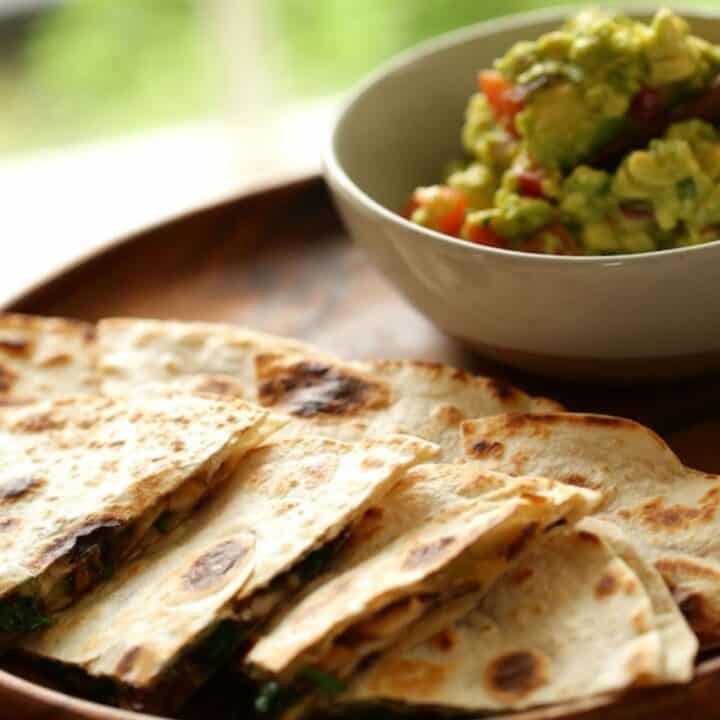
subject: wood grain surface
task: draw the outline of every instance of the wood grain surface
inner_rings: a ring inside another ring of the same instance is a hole
[[[617,414],[640,420],[662,433],[687,464],[720,474],[720,375],[661,385],[597,386],[549,380],[508,370],[476,356],[439,332],[392,289],[347,237],[319,178],[241,199],[187,217],[141,235],[81,265],[14,303],[12,310],[93,320],[110,316],[137,316],[230,322],[305,339],[348,359],[374,357],[437,360],[476,371],[498,375],[533,393],[555,397],[572,410]],[[560,717],[587,720],[656,720],[660,718],[720,718],[720,658],[702,662],[696,679],[690,686],[632,692],[620,701],[602,698],[514,716],[514,720],[554,720]],[[0,672],[0,720],[58,720],[139,717],[84,704],[58,694],[49,695]],[[221,714],[199,711],[196,720],[228,720]]]

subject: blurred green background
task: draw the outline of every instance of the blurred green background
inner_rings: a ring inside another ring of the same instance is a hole
[[[225,108],[227,48],[221,53],[213,15],[222,14],[222,0],[15,0],[0,10],[0,153],[11,153],[117,135],[220,115]],[[233,61],[249,72],[262,62],[264,82],[272,82],[272,101],[279,109],[343,90],[389,56],[428,37],[490,17],[559,4],[545,0],[223,0],[228,3],[246,3],[257,19],[265,50],[261,61],[246,52],[239,37]],[[703,0],[689,4],[717,7],[719,0]],[[251,107],[254,97],[243,97],[241,101]]]

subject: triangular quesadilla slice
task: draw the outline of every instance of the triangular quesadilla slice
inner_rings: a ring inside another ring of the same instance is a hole
[[[462,420],[505,412],[563,410],[559,404],[542,398],[532,398],[499,380],[474,376],[464,371],[439,364],[410,361],[383,361],[347,363],[323,353],[320,349],[295,340],[267,335],[230,325],[116,318],[103,320],[98,325],[99,365],[103,391],[113,396],[145,382],[175,380],[199,374],[217,376],[213,382],[205,384],[204,391],[249,399],[299,419],[279,437],[295,437],[310,433],[350,442],[367,437],[381,437],[386,433],[411,433],[441,446],[441,461],[461,456],[458,428]]]
[[[605,416],[561,413],[533,415],[509,415],[472,421],[463,425],[465,452],[486,468],[516,474],[537,473],[563,482],[595,489],[604,495],[599,515],[617,523],[635,543],[645,546],[647,555],[664,578],[692,627],[706,646],[720,642],[720,477],[686,468],[662,439],[646,427],[629,420]]]
[[[116,400],[94,396],[78,396],[37,403],[20,408],[5,408],[0,414],[0,551],[4,560],[0,572],[0,641],[7,643],[17,635],[48,623],[50,613],[67,606],[113,570],[113,566],[142,544],[149,543],[191,511],[197,502],[228,476],[241,456],[277,429],[279,423],[260,408],[240,401],[229,402],[216,397],[149,388],[141,395]]]
[[[65,665],[70,676],[72,668],[85,671],[79,686],[88,687],[88,675],[105,681],[106,700],[129,707],[168,712],[176,708],[243,644],[250,644],[259,627],[308,580],[332,566],[334,553],[346,538],[347,529],[385,494],[407,467],[430,458],[438,448],[417,438],[396,436],[381,442],[366,442],[352,445],[323,438],[303,438],[272,444],[251,451],[241,461],[233,475],[203,508],[174,530],[143,557],[120,568],[113,578],[59,617],[55,625],[22,645],[27,652]]]
[[[316,357],[264,354],[257,357],[256,368],[259,402],[265,406],[292,416],[300,421],[286,427],[279,436],[286,437],[303,432],[303,422],[314,432],[344,440],[378,436],[388,432],[415,434],[441,446],[442,453],[438,460],[449,461],[461,456],[459,425],[464,419],[517,411],[552,411],[562,409],[555,401],[532,397],[496,379],[474,376],[462,370],[438,364],[414,361],[377,361],[349,363]]]
[[[198,375],[224,375],[235,380],[224,385],[217,385],[214,390],[220,394],[236,395],[251,401],[256,401],[255,358],[260,352],[297,353],[322,356],[321,350],[297,340],[270,335],[227,324],[198,322],[188,322],[125,318],[113,318],[100,321],[97,328],[99,355],[98,370],[102,380],[103,392],[109,395],[123,394],[139,384],[158,381],[169,381],[182,377]]]
[[[0,405],[18,405],[65,395],[94,392],[97,388],[95,365],[96,352],[93,326],[83,322],[16,314],[0,313]]]
[[[506,574],[463,615],[452,617],[454,608],[444,609],[402,643],[353,680],[350,688],[339,700],[344,704],[391,703],[398,706],[478,714],[502,712],[558,703],[599,694],[620,692],[634,686],[686,682],[691,678],[697,641],[672,601],[659,575],[636,553],[616,528],[591,517],[575,526],[555,527],[526,548]]]
[[[411,470],[353,532],[331,573],[324,575],[284,612],[277,623],[259,641],[246,658],[253,675],[273,679],[268,687],[277,697],[259,699],[266,708],[312,690],[307,681],[319,676],[339,680],[346,678],[366,659],[392,645],[410,626],[430,610],[458,597],[487,590],[527,542],[545,528],[564,519],[574,520],[590,512],[599,498],[595,493],[539,478],[513,478],[500,474],[483,472],[479,466],[470,463],[455,465],[423,465]]]

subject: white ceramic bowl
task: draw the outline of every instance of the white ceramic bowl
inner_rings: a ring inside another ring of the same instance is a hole
[[[410,223],[397,214],[416,186],[437,183],[448,160],[463,156],[459,138],[465,105],[475,86],[477,70],[488,67],[518,39],[531,39],[556,27],[573,9],[527,14],[482,24],[449,35],[410,51],[373,75],[351,98],[337,120],[325,158],[325,175],[340,211],[351,233],[390,281],[440,328],[502,362],[545,374],[590,379],[641,380],[693,374],[720,367],[720,242],[647,254],[602,257],[570,257],[535,255],[472,245]],[[698,35],[720,43],[720,14],[680,9]],[[648,12],[628,10],[631,14],[648,20]]]

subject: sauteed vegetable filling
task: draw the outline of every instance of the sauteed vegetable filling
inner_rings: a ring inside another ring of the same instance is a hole
[[[660,10],[648,26],[618,14],[584,11],[560,28],[533,41],[520,42],[495,63],[495,69],[479,72],[478,91],[469,101],[461,137],[468,159],[451,165],[443,184],[416,189],[404,214],[415,223],[474,243],[529,252],[577,255],[636,253],[701,244],[720,237],[720,48],[690,33],[688,23],[668,10]]]
[[[88,528],[88,532],[73,539],[72,547],[47,568],[40,577],[26,582],[15,592],[0,599],[0,644],[4,644],[14,639],[16,635],[32,631],[52,623],[52,614],[72,604],[101,580],[113,574],[116,563],[134,552],[138,547],[151,543],[153,530],[166,534],[191,513],[198,503],[226,480],[235,463],[218,456],[155,506],[142,513],[135,521],[125,525],[119,520],[109,518]]]

